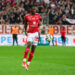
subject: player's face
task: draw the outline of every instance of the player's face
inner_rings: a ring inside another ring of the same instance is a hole
[[[34,7],[32,8],[31,9],[31,13],[34,14],[36,13],[36,8]]]

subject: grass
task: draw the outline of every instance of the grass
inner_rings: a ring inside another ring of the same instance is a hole
[[[35,52],[34,58],[33,59],[30,65],[29,70],[30,71],[26,71],[25,68],[22,67],[22,64],[24,52],[25,47],[24,46],[20,47],[22,46],[14,46],[6,47],[8,46],[4,46],[0,47],[0,75],[75,75],[75,47],[56,47],[42,46],[38,46]]]

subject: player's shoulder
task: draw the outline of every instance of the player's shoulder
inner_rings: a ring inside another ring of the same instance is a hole
[[[39,13],[35,13],[35,16],[39,17],[41,19],[42,18],[40,14]]]
[[[25,17],[31,16],[30,15],[30,14],[26,14]]]
[[[39,13],[35,13],[35,15],[41,15]]]

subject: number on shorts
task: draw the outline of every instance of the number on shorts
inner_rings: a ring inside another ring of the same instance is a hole
[[[35,41],[38,41],[39,37],[35,37]]]

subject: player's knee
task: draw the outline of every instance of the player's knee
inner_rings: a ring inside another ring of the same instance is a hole
[[[32,50],[30,51],[34,52],[36,48],[36,45],[32,45]]]
[[[32,42],[27,42],[27,45],[30,46],[31,46]]]

